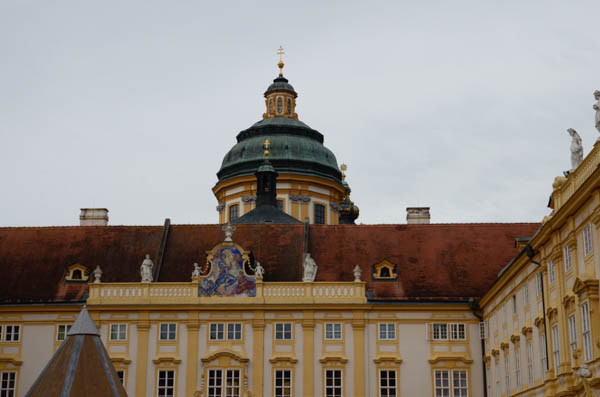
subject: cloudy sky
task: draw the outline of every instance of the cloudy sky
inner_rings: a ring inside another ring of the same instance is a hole
[[[593,91],[600,88],[600,1],[388,1],[217,2],[199,1],[51,1],[1,0],[0,7],[0,157],[1,192],[0,225],[76,225],[80,207],[108,207],[111,224],[161,224],[167,216],[175,223],[216,223],[216,201],[211,191],[224,154],[234,145],[236,134],[260,119],[264,110],[262,93],[277,74],[277,47],[285,46],[285,74],[299,93],[297,109],[300,119],[325,135],[325,143],[348,168],[348,177],[364,223],[405,223],[406,206],[431,206],[432,222],[503,222],[538,221],[549,212],[546,206],[553,178],[570,167],[569,126],[581,133],[586,155],[599,134],[594,130]]]

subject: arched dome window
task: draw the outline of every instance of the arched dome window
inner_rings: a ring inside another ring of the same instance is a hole
[[[287,114],[290,115],[291,115],[292,108],[292,104],[291,99],[288,99],[287,102]]]
[[[273,101],[271,98],[269,101],[269,114],[272,114],[273,112]]]
[[[280,114],[283,112],[283,107],[282,98],[280,97],[278,98],[277,99],[277,113]]]

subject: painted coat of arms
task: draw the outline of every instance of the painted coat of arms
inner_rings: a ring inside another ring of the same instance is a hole
[[[210,296],[229,297],[256,297],[256,290],[255,275],[246,273],[249,268],[249,254],[236,244],[226,242],[216,246],[213,250],[207,252],[207,274],[201,277],[199,285],[199,296],[212,297]]]

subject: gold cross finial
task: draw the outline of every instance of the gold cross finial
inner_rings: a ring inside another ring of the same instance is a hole
[[[346,174],[345,176],[345,172],[347,169],[347,165],[344,163],[342,163],[340,167],[340,168],[342,172],[342,180],[345,180]]]
[[[283,76],[283,68],[284,66],[283,57],[282,57],[285,52],[282,46],[280,46],[278,50],[278,54],[280,57],[280,62],[279,60],[278,66],[280,70],[280,76]]]
[[[265,148],[264,152],[266,159],[268,159],[269,153],[269,149],[270,143],[268,139],[269,138],[265,139],[263,147]]]

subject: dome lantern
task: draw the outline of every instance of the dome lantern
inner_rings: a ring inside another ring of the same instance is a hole
[[[284,53],[282,47],[280,47],[278,53],[280,57],[278,64],[277,64],[280,70],[279,75],[267,89],[264,94],[265,98],[266,111],[263,115],[263,119],[278,117],[284,117],[298,120],[298,116],[295,110],[297,94],[294,89],[283,75],[284,62],[282,57]]]

